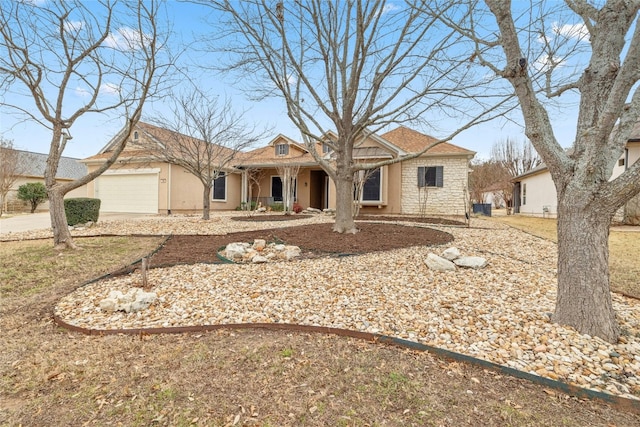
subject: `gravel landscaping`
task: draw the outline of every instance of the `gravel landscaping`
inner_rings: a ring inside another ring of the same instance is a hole
[[[429,227],[453,235],[455,241],[430,247],[420,246],[342,257],[312,257],[289,262],[255,265],[221,264],[193,264],[154,269],[148,272],[149,283],[159,299],[149,309],[135,313],[106,313],[98,305],[113,289],[125,292],[142,283],[138,273],[96,282],[81,288],[60,301],[54,312],[67,323],[93,329],[111,329],[243,323],[290,323],[351,329],[399,337],[477,357],[539,375],[634,399],[640,399],[640,301],[613,294],[613,300],[623,332],[620,343],[613,345],[551,323],[548,315],[553,311],[556,292],[556,244],[504,226],[474,219],[471,228],[435,225]],[[123,222],[105,222],[90,229],[73,231],[77,235],[106,234],[216,234],[282,227],[283,223],[232,221],[230,215],[221,215],[208,222],[192,218],[152,218]],[[484,269],[458,269],[453,272],[436,272],[429,270],[424,261],[430,251],[438,254],[453,244],[464,254],[484,256],[490,264]],[[293,221],[291,225],[330,223],[331,217],[319,215]],[[407,237],[417,228],[407,228]],[[12,235],[13,240],[28,237]],[[426,227],[414,222],[411,227]]]

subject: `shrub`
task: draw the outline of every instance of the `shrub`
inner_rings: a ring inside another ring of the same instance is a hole
[[[284,211],[284,204],[280,203],[275,203],[269,206],[270,210],[276,212],[280,212]]]
[[[21,200],[29,202],[31,205],[31,213],[34,213],[38,205],[44,201],[48,198],[46,189],[43,183],[36,182],[34,183],[27,183],[20,186],[19,185],[17,197]]]
[[[83,224],[91,221],[96,222],[98,221],[100,205],[101,203],[100,199],[90,198],[70,198],[64,200],[65,212],[68,225],[72,226],[78,224]]]

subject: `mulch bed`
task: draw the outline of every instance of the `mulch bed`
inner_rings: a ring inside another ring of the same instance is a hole
[[[253,215],[247,216],[232,217],[231,220],[237,221],[248,222],[263,222],[267,221],[271,222],[276,221],[290,221],[308,218],[311,216],[309,215],[302,215],[298,214],[294,215],[288,215],[280,214],[282,215],[264,214],[258,213]]]
[[[357,223],[360,232],[354,234],[339,234],[332,231],[332,223],[285,227],[272,229],[233,233],[225,235],[209,235],[205,236],[189,235],[176,235],[171,237],[159,251],[149,260],[152,267],[177,264],[212,263],[220,262],[217,253],[219,249],[232,242],[251,242],[255,239],[263,239],[269,242],[278,242],[301,247],[304,257],[334,256],[341,254],[358,254],[396,249],[413,246],[429,246],[445,244],[453,240],[453,236],[445,232],[425,227],[413,227],[384,223]]]

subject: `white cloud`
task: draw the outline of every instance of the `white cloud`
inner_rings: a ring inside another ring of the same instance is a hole
[[[123,51],[140,49],[144,43],[149,41],[150,37],[144,34],[142,34],[137,30],[127,27],[123,27],[118,29],[115,33],[112,33],[105,39],[104,44],[108,47]]]
[[[115,84],[111,83],[106,83],[101,85],[100,89],[100,93],[102,94],[115,95],[119,94],[120,90],[119,86]]]
[[[80,21],[65,21],[64,26],[64,30],[67,32],[79,32],[84,26],[84,22]]]
[[[545,71],[551,67],[558,68],[556,67],[561,67],[564,65],[565,61],[560,58],[555,56],[554,57],[544,56],[544,55],[538,57],[534,62],[533,67],[537,70],[541,71]]]
[[[90,92],[84,88],[77,86],[74,91],[75,95],[81,98],[85,98],[89,96],[90,96]]]
[[[401,9],[400,8],[400,7],[394,4],[390,3],[386,4],[385,4],[381,12],[381,14],[383,14],[397,10]]]
[[[559,25],[556,23],[554,23],[553,28],[553,32],[557,35],[561,35],[567,38],[576,39],[582,41],[588,41],[589,37],[589,33],[587,27],[583,24],[571,24]]]

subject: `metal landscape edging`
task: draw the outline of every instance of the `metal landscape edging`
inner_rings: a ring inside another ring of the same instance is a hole
[[[640,401],[581,387],[560,381],[532,374],[509,367],[485,360],[416,342],[380,334],[337,328],[318,326],[278,323],[251,323],[233,324],[199,325],[171,327],[120,329],[106,329],[106,330],[86,328],[67,323],[55,314],[53,318],[56,324],[69,330],[89,335],[100,336],[121,334],[126,335],[141,335],[204,332],[225,329],[255,329],[282,330],[294,332],[322,333],[354,338],[377,343],[382,343],[418,351],[428,352],[445,359],[466,363],[475,366],[492,370],[513,377],[526,380],[535,384],[553,389],[571,396],[601,401],[612,405],[618,409],[640,415]]]

